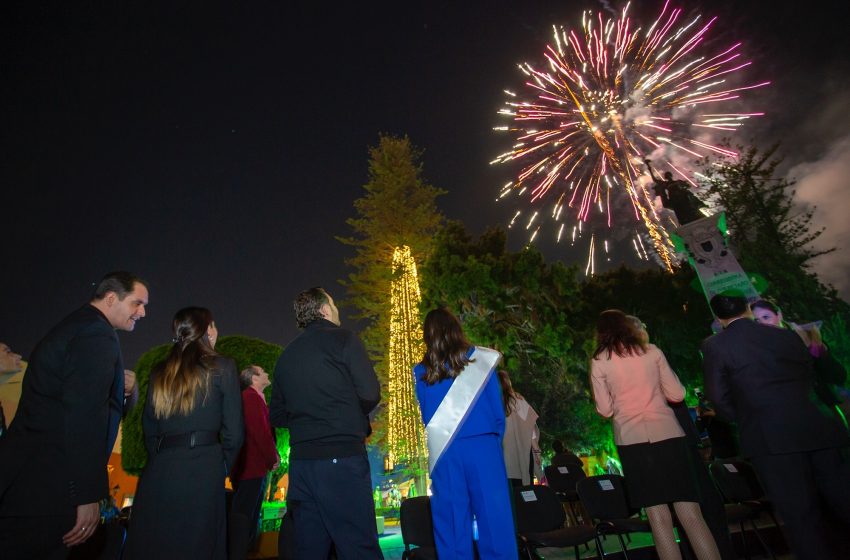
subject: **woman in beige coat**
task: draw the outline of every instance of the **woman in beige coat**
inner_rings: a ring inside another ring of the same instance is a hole
[[[506,419],[505,433],[502,443],[503,452],[508,478],[513,486],[531,485],[535,476],[539,482],[543,479],[539,441],[539,430],[537,424],[538,414],[527,402],[522,395],[514,391],[508,373],[501,369],[498,374],[501,387]]]
[[[597,323],[597,345],[591,364],[591,379],[597,411],[603,416],[612,418],[614,437],[624,472],[626,488],[631,506],[646,509],[660,560],[680,560],[681,556],[673,531],[672,517],[668,504],[672,503],[699,560],[720,559],[718,549],[700,511],[698,487],[690,461],[684,432],[666,401],[677,402],[684,400],[684,388],[662,353],[656,346],[649,344],[646,332],[621,310],[608,310],[601,314]]]

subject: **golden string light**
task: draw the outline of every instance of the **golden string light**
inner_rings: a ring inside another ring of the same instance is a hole
[[[424,351],[418,307],[421,300],[416,264],[408,246],[401,246],[394,249],[392,268],[389,361],[388,461],[390,467],[399,462],[415,465],[427,459],[424,429],[415,396],[412,366],[420,360]]]

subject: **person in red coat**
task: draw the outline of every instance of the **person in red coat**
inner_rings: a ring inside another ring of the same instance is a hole
[[[266,474],[279,466],[280,461],[269,419],[269,411],[263,391],[270,383],[268,375],[261,366],[253,365],[240,372],[240,381],[243,387],[242,398],[245,431],[244,443],[231,475],[231,482],[235,490],[231,506],[228,531],[229,539],[229,560],[245,559],[257,533],[257,528]]]

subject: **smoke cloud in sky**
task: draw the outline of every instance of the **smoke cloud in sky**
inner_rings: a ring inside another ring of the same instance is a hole
[[[799,164],[790,169],[788,177],[797,179],[796,192],[796,202],[809,207],[816,207],[813,216],[813,228],[825,227],[823,234],[813,243],[813,247],[820,249],[837,247],[836,251],[827,255],[820,256],[813,261],[813,269],[823,281],[832,284],[840,293],[843,299],[850,301],[850,220],[847,215],[850,208],[850,136],[846,136],[835,141],[823,157],[818,160]]]

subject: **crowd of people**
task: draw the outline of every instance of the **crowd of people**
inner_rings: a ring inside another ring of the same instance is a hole
[[[361,340],[342,326],[334,299],[323,288],[310,288],[294,298],[294,314],[301,333],[285,347],[276,364],[272,383],[263,367],[251,364],[240,372],[234,360],[215,351],[218,332],[211,310],[189,306],[174,314],[172,347],[164,360],[152,367],[141,417],[147,461],[138,483],[123,558],[246,558],[256,534],[266,476],[280,464],[272,427],[289,428],[290,446],[287,512],[278,542],[279,558],[383,558],[375,526],[375,505],[365,443],[371,432],[371,416],[381,400],[381,387]],[[789,546],[798,558],[838,558],[850,529],[850,440],[839,391],[847,375],[813,328],[786,322],[775,303],[719,293],[709,303],[724,329],[702,345],[705,390],[697,426],[684,402],[686,390],[640,319],[613,308],[598,317],[589,377],[597,412],[611,421],[630,507],[645,510],[661,560],[682,558],[673,527],[674,514],[687,535],[687,542],[698,560],[735,559],[721,496],[708,475],[700,432],[707,426],[737,426],[741,442],[727,442],[729,454],[749,459],[782,522]],[[131,331],[145,315],[149,295],[147,283],[131,273],[114,271],[97,283],[92,299],[49,331],[30,355],[17,412],[9,428],[0,421],[0,552],[9,560],[66,558],[70,550],[90,539],[100,524],[99,502],[109,496],[106,466],[121,420],[140,395],[134,372],[125,369],[115,330]],[[519,557],[510,488],[544,482],[539,414],[513,386],[500,352],[469,341],[458,318],[444,307],[429,311],[423,325],[424,355],[411,374],[427,436],[432,516],[437,554],[443,559],[514,559]],[[584,461],[556,440],[551,465],[584,468]],[[21,371],[21,356],[0,342],[0,375]],[[234,486],[229,510],[225,498],[225,478]],[[271,384],[271,401],[267,405],[264,392]]]

